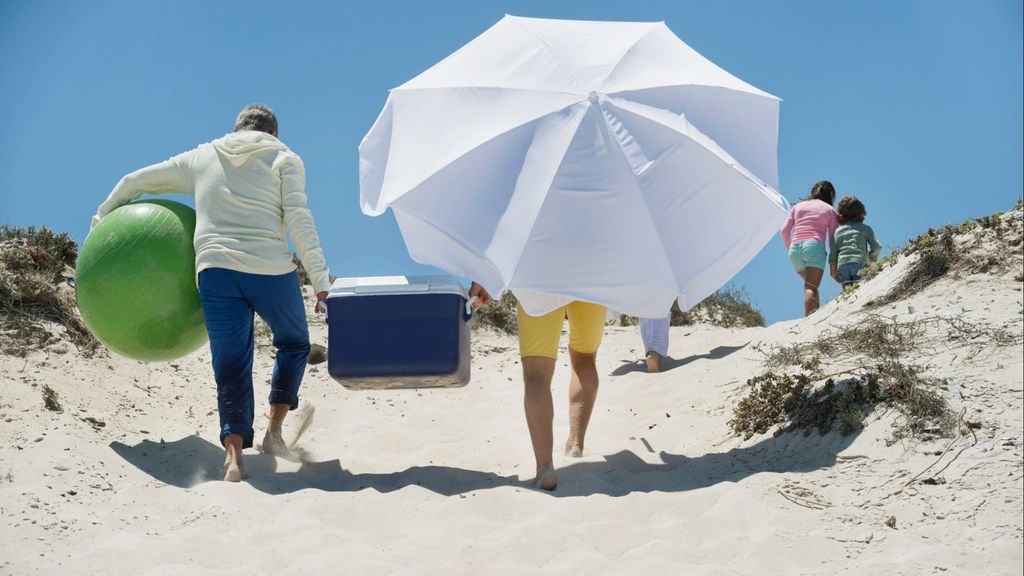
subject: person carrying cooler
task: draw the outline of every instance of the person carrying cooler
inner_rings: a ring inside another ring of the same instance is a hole
[[[809,196],[792,207],[780,234],[794,269],[804,281],[804,303],[805,317],[819,308],[819,288],[826,264],[825,239],[832,240],[834,231],[837,227],[837,216],[832,207],[835,200],[835,187],[828,181],[820,181],[814,185]]]
[[[224,480],[237,483],[243,479],[242,450],[253,446],[254,401],[253,392],[254,314],[259,314],[271,328],[276,353],[270,384],[270,421],[260,450],[285,456],[289,451],[282,437],[282,424],[289,411],[298,408],[298,394],[311,348],[299,279],[285,233],[290,235],[310,276],[317,299],[314,311],[323,313],[330,284],[329,273],[306,196],[304,166],[299,156],[278,139],[278,121],[271,108],[258,104],[248,105],[238,114],[233,132],[162,162],[135,171],[121,179],[93,217],[93,227],[110,212],[144,194],[180,193],[194,195],[196,204],[195,257],[199,295],[210,343],[211,361],[216,383],[221,443],[225,447]]]
[[[838,226],[834,232],[833,249],[829,256],[831,276],[844,287],[854,284],[859,280],[861,270],[869,266],[876,260],[881,248],[875,237],[873,228],[863,223],[866,216],[866,207],[856,196],[847,196],[840,201],[838,207]]]

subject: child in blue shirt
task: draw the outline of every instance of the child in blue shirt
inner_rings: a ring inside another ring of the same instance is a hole
[[[848,196],[841,199],[838,206],[838,226],[834,233],[834,248],[829,256],[831,276],[838,282],[842,284],[844,288],[855,283],[859,280],[861,270],[871,265],[877,258],[881,248],[875,237],[873,228],[863,223],[866,216],[866,209],[863,203],[854,196]]]

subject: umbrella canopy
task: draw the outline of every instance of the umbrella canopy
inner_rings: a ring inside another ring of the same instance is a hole
[[[777,190],[777,136],[779,99],[730,75],[687,46],[662,23],[566,21],[507,16],[471,42],[415,78],[391,91],[381,114],[360,145],[360,191],[362,212],[373,216],[392,208],[412,259],[481,283],[493,295],[511,289],[531,316],[546,313],[574,299],[603,304],[624,313],[652,317],[663,316],[677,296],[685,310],[715,291],[751,260],[779,229],[789,207]]]

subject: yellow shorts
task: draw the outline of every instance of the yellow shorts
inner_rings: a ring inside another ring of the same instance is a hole
[[[545,315],[536,317],[527,315],[521,305],[517,305],[520,357],[538,356],[556,359],[564,319],[567,314],[569,321],[569,347],[576,352],[589,354],[596,353],[602,339],[607,310],[605,306],[579,301],[574,301]]]

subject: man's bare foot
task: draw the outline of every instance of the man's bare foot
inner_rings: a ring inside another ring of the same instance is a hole
[[[306,401],[302,401],[297,409],[294,418],[289,418],[289,421],[294,423],[286,427],[283,424],[285,417],[289,412],[287,404],[272,405],[270,421],[262,443],[256,447],[263,453],[271,454],[289,459],[301,459],[304,451],[298,447],[299,441],[304,433],[308,430],[312,423],[315,410],[314,406]],[[284,440],[286,431],[290,439]]]
[[[661,356],[656,352],[651,351],[647,353],[646,358],[646,365],[648,373],[659,373],[661,370]]]
[[[290,459],[292,455],[290,448],[295,446],[299,437],[308,427],[312,414],[311,406],[304,402],[299,412],[302,416],[298,433],[291,443],[286,442],[283,437],[283,423],[290,410],[289,404],[283,403],[271,403],[270,408],[269,422],[265,435],[261,444],[256,447],[263,453],[279,456]]]
[[[240,482],[244,476],[243,472],[242,461],[243,440],[241,435],[235,434],[230,434],[223,439],[223,443],[225,448],[224,474],[224,481],[231,482]]]
[[[557,488],[558,480],[553,467],[549,466],[539,470],[533,484],[543,490],[548,491],[553,491]]]
[[[260,447],[260,451],[267,454],[271,454],[279,456],[287,457],[291,455],[290,451],[280,432],[273,434],[268,430],[265,435],[262,443]]]
[[[240,462],[226,461],[224,464],[224,481],[229,482],[240,482],[243,477],[242,467]]]
[[[568,440],[565,446],[565,455],[569,457],[576,458],[582,457],[583,447],[581,443],[576,443],[571,440]]]

